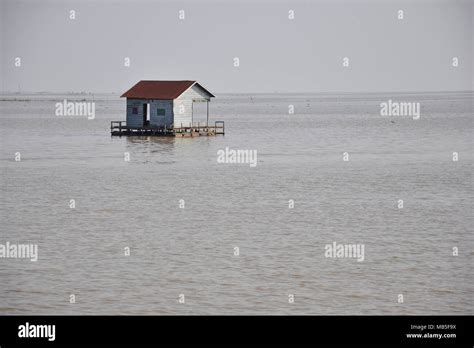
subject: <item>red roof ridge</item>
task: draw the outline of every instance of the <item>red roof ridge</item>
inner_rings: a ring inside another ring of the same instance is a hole
[[[168,100],[177,98],[191,87],[197,84],[212,97],[215,96],[206,89],[195,80],[140,80],[130,89],[121,95],[121,97],[136,99],[157,99]]]

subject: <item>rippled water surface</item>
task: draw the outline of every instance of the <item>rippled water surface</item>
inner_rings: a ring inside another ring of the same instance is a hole
[[[472,93],[453,94],[363,95],[221,95],[211,102],[211,119],[225,120],[226,136],[187,139],[110,136],[110,120],[124,120],[124,101],[112,96],[96,96],[96,118],[54,116],[55,103],[64,99],[61,95],[16,101],[9,98],[0,102],[1,126],[0,243],[38,243],[39,261],[0,258],[0,314],[472,314],[474,282],[472,274],[473,244],[473,218]],[[392,100],[421,102],[421,118],[417,121],[407,117],[380,117],[380,102]],[[258,166],[217,163],[217,150],[226,148],[258,150]],[[325,258],[325,245],[335,242],[365,244],[365,260]],[[288,115],[288,104],[295,105],[295,115]],[[21,152],[22,162],[14,162],[14,153]],[[76,294],[76,304],[69,304],[69,294]],[[452,152],[459,152],[459,161],[453,163]],[[124,247],[131,247],[131,256],[124,256]],[[288,294],[295,294],[295,303],[288,303]],[[69,209],[70,198],[76,201],[76,209]],[[179,294],[185,294],[185,305],[178,302]],[[130,152],[131,162],[124,161],[124,152]],[[349,162],[344,162],[342,152],[349,152]],[[404,295],[404,304],[397,303],[398,294]],[[296,201],[293,210],[288,208],[289,199]],[[403,209],[397,208],[398,199],[405,201]],[[459,247],[459,256],[452,256],[454,247]],[[239,247],[240,255],[234,256],[234,247]],[[182,198],[186,208],[177,206]]]

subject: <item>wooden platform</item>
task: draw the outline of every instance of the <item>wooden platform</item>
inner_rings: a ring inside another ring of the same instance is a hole
[[[111,136],[164,136],[187,137],[210,136],[225,134],[224,121],[215,121],[214,126],[206,125],[201,126],[199,123],[196,125],[186,127],[172,128],[147,126],[141,127],[126,127],[126,121],[111,121]]]

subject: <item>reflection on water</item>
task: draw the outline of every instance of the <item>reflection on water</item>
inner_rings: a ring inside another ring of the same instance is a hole
[[[132,136],[128,137],[124,137],[126,140],[126,147],[127,151],[135,151],[143,154],[150,153],[159,153],[159,154],[171,157],[173,157],[176,138],[174,137],[167,137],[145,136]]]

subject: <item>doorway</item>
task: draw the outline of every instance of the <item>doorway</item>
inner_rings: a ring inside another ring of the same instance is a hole
[[[143,103],[143,126],[149,126],[150,124],[150,105],[149,103],[145,103],[144,105]]]

